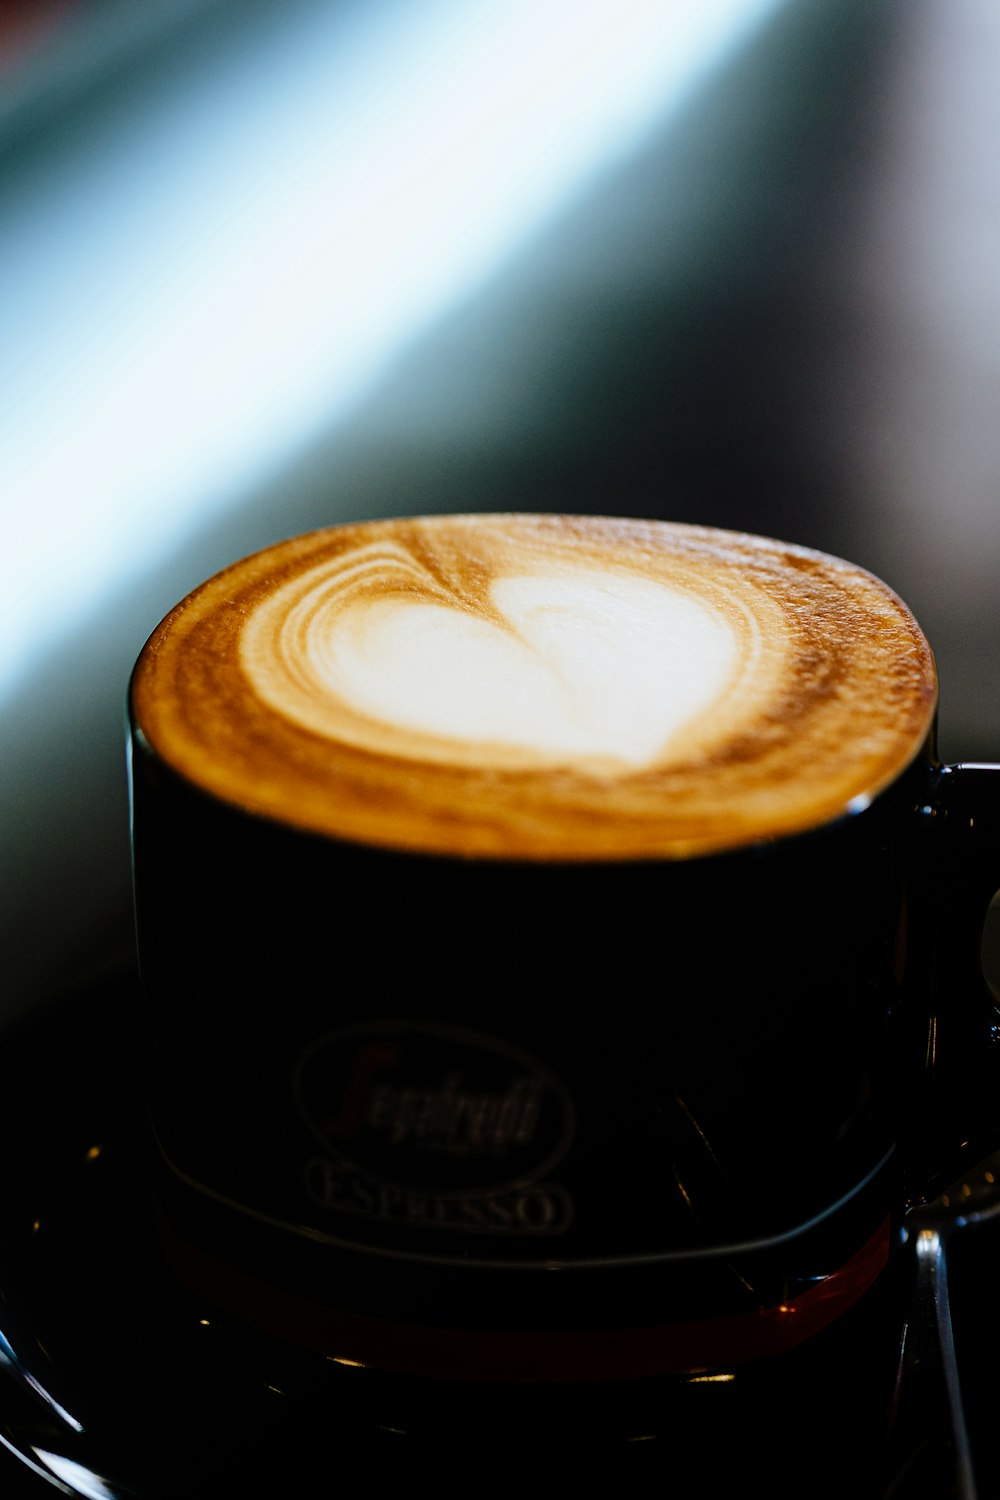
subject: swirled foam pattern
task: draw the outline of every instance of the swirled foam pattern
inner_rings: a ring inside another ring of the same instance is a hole
[[[467,855],[545,859],[679,857],[793,833],[830,820],[885,788],[917,753],[931,731],[936,689],[931,651],[911,614],[890,589],[862,569],[819,553],[737,533],[656,522],[513,514],[409,518],[331,528],[278,544],[229,568],[185,599],[151,636],[132,679],[133,714],[148,743],[180,774],[227,803],[321,833],[381,845]]]

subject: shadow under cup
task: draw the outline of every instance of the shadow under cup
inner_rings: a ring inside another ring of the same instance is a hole
[[[137,925],[149,1018],[155,1191],[163,1250],[179,1283],[241,1324],[344,1365],[444,1380],[562,1385],[725,1372],[793,1350],[838,1320],[876,1283],[890,1259],[912,1172],[926,1169],[919,1125],[940,1067],[929,1037],[962,1056],[983,1046],[994,1014],[970,953],[995,881],[967,849],[968,801],[997,800],[984,778],[936,763],[931,724],[876,793],[813,827],[677,856],[531,857],[406,847],[311,829],[198,783],[150,726],[150,680],[165,660],[162,629],[132,698],[131,772]]]

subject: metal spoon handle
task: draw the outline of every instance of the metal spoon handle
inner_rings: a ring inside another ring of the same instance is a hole
[[[955,1348],[949,1293],[945,1235],[935,1227],[916,1230],[912,1246],[913,1282],[898,1371],[890,1427],[890,1481],[884,1500],[904,1500],[905,1496],[935,1495],[944,1500],[977,1500],[978,1495]]]

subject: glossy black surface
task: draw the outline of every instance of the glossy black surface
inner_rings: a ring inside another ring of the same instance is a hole
[[[612,861],[598,865],[437,859],[310,837],[206,798],[167,770],[137,733],[131,761],[138,933],[152,1032],[151,1109],[164,1153],[184,1177],[275,1222],[302,1225],[332,1243],[386,1250],[427,1267],[427,1258],[499,1261],[524,1268],[514,1295],[526,1327],[556,1325],[563,1297],[570,1328],[603,1324],[602,1298],[613,1302],[612,1327],[649,1320],[650,1297],[641,1268],[630,1271],[626,1289],[604,1290],[613,1275],[553,1277],[530,1267],[652,1256],[714,1244],[775,1243],[766,1266],[719,1271],[707,1303],[715,1316],[758,1307],[747,1285],[784,1289],[759,1295],[765,1305],[846,1265],[884,1222],[895,1194],[885,1165],[924,1078],[927,997],[922,983],[902,986],[894,960],[914,802],[933,794],[923,762],[865,812],[803,838],[700,861]],[[441,1155],[363,1140],[353,1122],[336,1141],[310,1122],[346,1106],[349,1084],[330,1061],[332,1034],[366,1089],[370,1037],[390,1038],[404,1060],[383,1068],[394,1089],[455,1074],[470,1080],[494,1048],[511,1048],[545,1077],[543,1109],[520,1158],[480,1144],[453,1156],[464,1176],[442,1177]],[[547,1188],[553,1202],[546,1234],[519,1233],[499,1217],[485,1231],[460,1212],[513,1183]],[[433,1295],[437,1324],[449,1303],[483,1305],[508,1328],[508,1287]],[[372,1206],[371,1184],[395,1193],[400,1183],[438,1208]],[[660,1273],[663,1322],[698,1318],[689,1272],[671,1312]],[[798,1230],[847,1198],[853,1201],[805,1247]],[[304,1056],[318,1072],[312,1114],[298,1086]],[[293,1277],[303,1290],[303,1249],[295,1248]],[[858,1187],[881,1174],[871,1194]]]
[[[606,1474],[624,1485],[668,1481],[681,1464],[697,1473],[705,1493],[723,1495],[760,1482],[776,1495],[849,1495],[864,1500],[887,1494],[886,1418],[891,1400],[905,1282],[892,1273],[838,1325],[795,1356],[727,1382],[642,1384],[506,1392],[496,1387],[393,1381],[283,1350],[183,1298],[163,1274],[150,1222],[143,1113],[136,1090],[136,986],[127,975],[79,995],[5,1039],[1,1134],[5,1189],[0,1210],[0,1283],[3,1333],[49,1402],[0,1369],[0,1430],[6,1442],[72,1459],[103,1478],[107,1494],[154,1500],[270,1493],[291,1498],[324,1492],[337,1476],[362,1469],[373,1484],[435,1472],[440,1494],[464,1494],[474,1474],[541,1489],[586,1474]],[[989,1416],[997,1385],[988,1362],[997,1313],[989,1269],[998,1240],[986,1229],[955,1252],[959,1356],[967,1374],[974,1439],[990,1483]],[[900,1497],[947,1495],[936,1434],[925,1432]],[[59,1493],[20,1461],[2,1452],[0,1475],[10,1500]],[[78,1477],[69,1494],[103,1493]]]

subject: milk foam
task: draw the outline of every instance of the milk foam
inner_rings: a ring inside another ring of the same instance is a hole
[[[457,603],[424,602],[409,595],[353,600],[340,611],[322,609],[322,580],[304,632],[283,640],[283,659],[297,652],[296,671],[284,681],[261,667],[261,653],[245,654],[246,671],[263,697],[279,711],[319,732],[338,732],[326,712],[332,701],[414,736],[411,753],[421,754],[420,736],[478,747],[488,758],[490,746],[518,749],[536,761],[594,758],[636,768],[657,758],[690,719],[711,706],[725,690],[738,659],[737,641],[725,616],[686,593],[632,574],[584,568],[506,576],[491,581],[487,607],[477,613]],[[304,680],[312,691],[306,698],[294,688]]]
[[[153,634],[134,672],[130,705],[144,742],[179,774],[227,805],[348,841],[465,856],[571,860],[682,857],[783,837],[852,813],[894,781],[928,741],[937,702],[931,649],[907,608],[882,581],[841,559],[742,533],[613,518],[482,514],[393,520],[332,528],[290,539],[233,565],[187,596]]]

